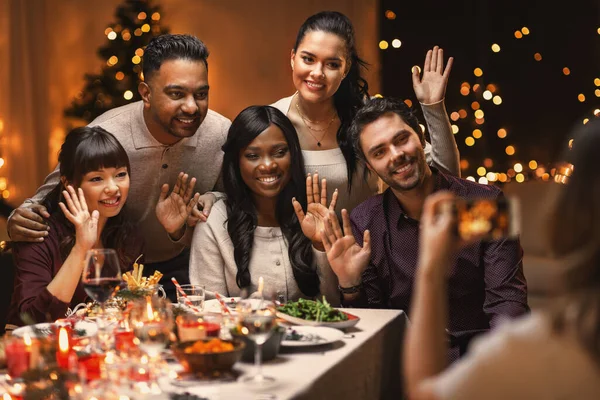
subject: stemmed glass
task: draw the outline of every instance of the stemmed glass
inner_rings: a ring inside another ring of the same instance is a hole
[[[262,375],[262,345],[268,340],[272,333],[276,323],[276,319],[275,304],[271,301],[260,299],[245,299],[238,303],[237,311],[239,316],[238,322],[239,326],[238,330],[255,343],[255,365],[256,373],[251,376],[243,377],[241,381],[253,384],[261,384],[274,382],[275,378],[268,376]]]
[[[173,329],[174,319],[171,304],[168,300],[152,295],[135,301],[129,313],[129,322],[139,347],[146,354],[140,358],[140,362],[148,368],[150,382],[138,382],[135,386],[143,393],[159,394],[162,392],[157,383],[164,370],[166,363],[162,360],[161,353],[169,341]]]
[[[151,358],[158,358],[161,352],[169,341],[174,322],[171,303],[165,299],[160,298],[156,296],[148,296],[133,303],[129,316],[129,321],[135,336],[139,341],[139,347]]]
[[[122,282],[120,264],[116,251],[113,249],[92,249],[87,252],[82,278],[83,287],[88,296],[97,302],[101,305],[101,312],[98,319],[100,330],[105,329],[107,325],[105,303],[118,289]]]

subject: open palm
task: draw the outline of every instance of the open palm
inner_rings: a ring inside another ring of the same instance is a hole
[[[421,79],[418,68],[414,67],[412,72],[413,88],[418,101],[423,104],[429,104],[436,103],[444,99],[449,76],[453,62],[453,57],[449,58],[445,69],[444,70],[443,49],[437,46],[427,52],[423,68],[423,74]]]
[[[90,214],[84,194],[80,187],[76,193],[73,187],[70,184],[63,193],[65,199],[65,203],[59,201],[59,206],[67,219],[74,225],[76,236],[76,244],[86,250],[92,249],[96,243],[98,238],[98,225],[99,213],[96,209]]]
[[[196,178],[192,178],[188,185],[188,175],[181,172],[178,177],[174,187],[169,195],[169,184],[163,184],[160,195],[156,207],[156,214],[159,221],[168,233],[172,234],[181,229],[190,215],[198,200],[200,194],[196,193],[192,198],[193,191],[196,182]]]
[[[350,222],[347,210],[342,209],[343,231],[334,212],[330,212],[325,224],[324,225],[325,229],[322,236],[323,242],[329,263],[332,269],[337,276],[341,286],[346,287],[355,285],[359,283],[362,273],[366,268],[370,260],[371,253],[370,238],[370,232],[366,230],[363,237],[363,247],[357,244],[351,229]]]
[[[315,243],[322,243],[321,232],[323,231],[325,218],[327,218],[329,211],[333,211],[337,202],[338,191],[335,190],[328,208],[327,203],[327,192],[326,179],[322,179],[321,184],[319,189],[319,184],[318,173],[315,173],[312,177],[309,173],[306,180],[307,202],[307,209],[305,214],[300,203],[295,198],[292,200],[295,212],[300,223],[304,235],[310,240]]]

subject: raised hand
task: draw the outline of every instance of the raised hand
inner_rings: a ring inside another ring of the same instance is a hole
[[[59,206],[67,219],[74,225],[76,234],[75,246],[79,246],[86,251],[93,248],[98,239],[98,227],[99,213],[96,209],[90,215],[83,191],[80,187],[76,193],[72,185],[68,185],[66,190],[62,192],[65,199],[65,203],[59,201]]]
[[[307,210],[305,214],[302,205],[293,197],[292,203],[303,232],[306,237],[312,241],[314,245],[318,248],[322,247],[322,243],[321,233],[323,230],[324,221],[330,211],[334,211],[337,201],[338,193],[337,188],[334,192],[329,207],[327,207],[327,190],[326,179],[322,179],[319,191],[319,185],[318,172],[313,175],[308,174],[306,180],[307,204]]]
[[[169,234],[173,235],[179,232],[184,226],[193,209],[196,205],[200,196],[199,193],[193,194],[196,178],[191,178],[188,184],[189,175],[180,172],[173,189],[169,195],[169,184],[163,184],[159,198],[155,209],[158,220]]]
[[[365,231],[363,237],[363,247],[359,246],[356,242],[351,228],[349,215],[346,209],[342,209],[343,231],[334,212],[330,212],[324,224],[324,231],[322,234],[322,239],[329,263],[332,269],[337,276],[340,286],[345,287],[357,286],[361,281],[361,277],[362,273],[366,268],[370,260],[371,253],[370,234],[369,230]]]
[[[443,50],[437,46],[433,46],[435,47],[427,52],[423,68],[422,78],[420,77],[419,68],[416,66],[413,67],[412,74],[413,88],[418,101],[423,104],[430,104],[438,102],[444,99],[448,80],[453,62],[453,57],[449,58],[446,66],[444,70]]]

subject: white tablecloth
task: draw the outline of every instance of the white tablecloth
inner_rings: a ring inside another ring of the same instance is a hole
[[[394,310],[364,309],[346,309],[351,313],[360,317],[359,323],[353,328],[348,329],[343,340],[332,344],[310,348],[295,348],[283,347],[276,359],[263,363],[263,374],[275,377],[277,382],[259,391],[241,382],[220,382],[202,383],[185,382],[186,387],[176,386],[169,380],[163,381],[161,385],[164,392],[187,392],[213,400],[253,399],[262,400],[309,399],[313,400],[326,399],[364,400],[369,399],[402,399],[401,377],[401,352],[405,326],[407,322],[406,316],[402,311]],[[254,373],[254,365],[240,362],[233,368],[242,376]],[[167,394],[148,398],[168,398]]]

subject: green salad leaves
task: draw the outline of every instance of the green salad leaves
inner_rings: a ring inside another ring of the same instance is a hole
[[[331,306],[323,296],[323,302],[317,299],[316,301],[312,300],[300,299],[294,302],[289,302],[284,305],[279,307],[278,311],[294,317],[312,321],[325,322],[333,322],[344,321],[348,319],[347,315]]]

